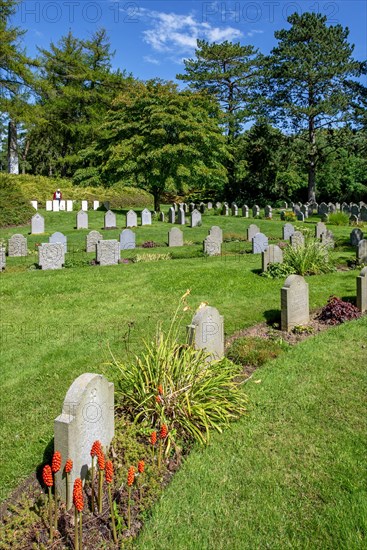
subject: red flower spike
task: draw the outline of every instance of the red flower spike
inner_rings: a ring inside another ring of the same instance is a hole
[[[151,433],[150,440],[151,444],[154,446],[156,444],[157,440],[157,433],[158,432],[154,431]]]
[[[105,465],[105,477],[106,481],[109,485],[111,482],[112,484],[114,471],[112,461],[107,461]]]
[[[140,460],[138,463],[138,471],[141,475],[143,473],[145,468],[145,464],[143,460]]]
[[[51,468],[53,473],[55,473],[59,471],[61,466],[61,454],[59,451],[55,451],[52,458],[52,464]]]
[[[77,478],[74,483],[73,494],[73,503],[78,512],[82,511],[84,507],[84,500],[82,486],[82,482],[80,478]]]
[[[71,459],[67,459],[67,460],[65,464],[65,473],[70,473],[72,469],[73,465],[73,461]]]
[[[162,385],[158,385],[158,393],[161,395],[163,395],[163,389]]]
[[[162,399],[160,395],[157,395],[155,398],[156,402],[158,403],[162,403]]]
[[[134,466],[131,466],[128,471],[127,482],[127,483],[130,488],[133,484],[135,479],[135,470]]]
[[[161,427],[160,432],[160,437],[161,439],[165,439],[167,437],[168,433],[168,429],[166,425],[164,423]]]
[[[102,446],[99,440],[96,440],[93,444],[90,453],[92,457],[97,456],[98,456],[99,453],[102,452]]]
[[[44,484],[48,487],[52,487],[53,485],[53,477],[51,467],[48,465],[44,465],[42,476]]]
[[[104,470],[105,468],[105,457],[102,451],[100,451],[97,458],[98,458],[98,464],[99,470]]]

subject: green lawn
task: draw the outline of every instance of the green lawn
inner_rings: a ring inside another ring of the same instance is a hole
[[[361,549],[366,547],[367,517],[366,466],[367,448],[366,444],[367,412],[366,401],[367,317],[311,338],[256,372],[245,386],[250,405],[248,414],[221,435],[215,434],[209,447],[194,449],[154,509],[134,547],[140,550],[172,548],[186,550],[221,549],[225,550],[254,549]]]
[[[201,254],[203,239],[212,225],[220,225],[228,236],[244,238],[251,219],[205,215],[200,228],[184,228],[185,241],[192,243],[180,249],[157,248],[153,252],[168,251],[179,258],[163,262],[127,264],[108,267],[77,267],[56,271],[43,271],[32,269],[37,259],[35,253],[27,258],[7,258],[7,270],[0,275],[0,309],[2,396],[0,408],[1,425],[0,488],[1,500],[42,461],[44,450],[52,438],[54,418],[60,413],[64,396],[73,379],[83,372],[101,372],[110,358],[108,347],[119,357],[125,360],[128,350],[139,352],[143,339],[153,336],[158,321],[168,324],[179,298],[188,288],[192,289],[190,303],[194,309],[203,300],[218,308],[225,317],[225,335],[267,319],[275,319],[279,314],[281,281],[270,280],[257,276],[262,261],[260,255],[240,254],[244,250],[250,250],[250,244],[242,242],[225,243],[223,257],[205,259]],[[30,250],[34,250],[36,243],[45,242],[54,231],[59,230],[68,235],[69,258],[91,260],[94,254],[83,253],[86,231],[74,229],[76,213],[41,213],[45,215],[47,232],[46,236],[28,236]],[[346,297],[355,297],[357,271],[343,271],[309,279],[311,309],[323,305],[331,293]],[[155,221],[152,227],[137,227],[137,245],[149,240],[164,244],[171,225]],[[334,253],[340,262],[355,256],[354,250],[347,246],[350,228],[332,228],[342,245]],[[277,242],[280,238],[283,222],[258,220],[258,227]],[[89,229],[102,229],[103,212],[89,212]],[[119,229],[104,232],[105,238],[116,238],[125,224],[125,213],[118,213],[117,221]],[[0,239],[15,233],[28,234],[29,227],[0,230]],[[182,338],[191,319],[192,312],[187,312],[182,324]],[[138,254],[153,251],[139,248]],[[314,219],[306,224],[313,228]],[[126,341],[130,329],[129,346]]]

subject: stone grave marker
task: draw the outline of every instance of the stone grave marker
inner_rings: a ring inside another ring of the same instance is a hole
[[[222,207],[222,203],[220,202],[216,202],[215,204],[215,208],[217,209],[221,209]]]
[[[59,212],[60,208],[60,201],[55,199],[55,200],[51,201],[53,202],[53,211],[55,212]]]
[[[348,214],[349,216],[350,212],[350,208],[348,204],[344,202],[343,204],[342,202],[342,206],[341,208],[343,213]]]
[[[31,202],[31,204],[35,210],[38,210],[38,201],[34,200],[29,201]]]
[[[242,217],[248,218],[249,216],[249,207],[247,205],[243,205],[242,208]]]
[[[364,235],[360,228],[356,228],[352,230],[350,234],[350,244],[355,247],[358,246],[358,245],[361,240],[363,240]]]
[[[159,218],[158,216],[159,221],[164,222],[165,220],[165,215],[163,211],[162,210],[159,214]]]
[[[71,497],[74,481],[78,477],[84,481],[91,466],[91,457],[90,452],[93,444],[97,439],[101,442],[104,452],[107,451],[114,436],[114,385],[107,380],[103,375],[91,373],[84,373],[74,380],[67,392],[64,400],[61,414],[54,420],[54,448],[61,453],[62,461],[61,467],[56,476],[56,484],[61,500],[66,501],[66,486],[64,469],[66,460],[70,457],[73,461],[73,467],[69,475],[70,486],[68,492]],[[67,510],[72,506],[71,500],[66,505]]]
[[[302,205],[300,211],[301,209],[301,213],[304,215],[304,219],[307,219],[309,216],[309,206],[306,205]]]
[[[334,235],[333,234],[331,231],[327,230],[326,232],[321,234],[321,243],[330,249],[335,247]]]
[[[84,211],[88,211],[88,201],[86,200],[82,200],[81,203],[81,209]]]
[[[6,266],[6,250],[5,246],[0,244],[0,272],[4,270]]]
[[[45,232],[45,225],[43,216],[38,213],[32,217],[31,222],[31,234],[41,234]]]
[[[128,229],[124,229],[120,234],[120,250],[126,250],[135,249],[136,245],[136,236],[134,232],[132,230]]]
[[[185,211],[181,208],[179,208],[178,213],[177,219],[177,223],[180,225],[185,225],[186,223]]]
[[[367,207],[363,205],[360,209],[360,217],[361,221],[367,222]]]
[[[42,270],[50,270],[61,269],[65,262],[65,252],[63,244],[58,242],[56,243],[42,243],[38,248],[38,264]]]
[[[176,223],[175,222],[175,209],[172,207],[170,207],[168,213],[168,222],[172,224]]]
[[[329,208],[327,204],[323,202],[319,203],[318,214],[322,216],[322,215],[330,213],[329,212]]]
[[[231,211],[233,216],[238,216],[238,207],[234,202],[231,206]]]
[[[177,204],[174,202],[173,201],[172,206],[175,212],[177,212],[178,208]]]
[[[106,211],[110,210],[110,201],[104,201],[103,203],[103,207],[107,210]]]
[[[202,218],[201,217],[201,213],[197,210],[195,208],[191,214],[191,222],[190,226],[192,227],[196,227],[201,225]]]
[[[199,210],[201,214],[204,214],[206,209],[206,207],[204,203],[202,201],[199,205]]]
[[[118,264],[120,257],[120,245],[119,241],[110,239],[112,240],[102,240],[97,242],[96,249],[96,262],[100,264],[100,266],[106,266]]]
[[[206,255],[211,256],[216,256],[221,254],[221,242],[217,240],[212,236],[208,235],[203,242],[203,250]]]
[[[97,231],[93,230],[94,231],[90,231],[86,237],[86,252],[96,252],[96,246],[98,241],[103,240],[103,236]]]
[[[98,209],[100,206],[100,202],[98,200],[94,200],[93,203],[93,210],[98,210]]]
[[[260,254],[266,250],[268,246],[268,237],[264,234],[260,232],[256,233],[252,239],[252,253],[255,254]]]
[[[260,233],[260,230],[258,226],[254,224],[250,224],[248,228],[247,229],[247,240],[250,242],[252,242],[253,237],[258,233]]]
[[[356,204],[352,204],[351,209],[351,215],[353,215],[359,218],[360,212],[360,207]]]
[[[292,235],[294,234],[295,230],[294,226],[291,223],[287,223],[283,226],[282,231],[282,236],[283,240],[289,240]]]
[[[88,215],[86,211],[81,210],[77,213],[76,220],[76,225],[77,229],[88,229]]]
[[[179,229],[175,227],[168,232],[168,246],[171,247],[179,247],[183,246],[184,242],[183,237],[183,232]]]
[[[327,228],[325,224],[322,222],[318,222],[315,227],[315,237],[316,239],[320,239],[322,234],[326,233],[327,232]]]
[[[290,238],[290,242],[292,247],[295,248],[304,246],[304,235],[299,231],[295,231],[293,235]]]
[[[357,307],[363,314],[367,309],[367,267],[365,267],[361,270],[360,274],[357,278],[357,297],[356,304],[357,302]]]
[[[223,316],[221,316],[216,308],[206,305],[198,308],[192,320],[191,324],[187,328],[187,333],[188,343],[198,349],[204,349],[211,354],[211,359],[221,359],[224,355],[224,323]]]
[[[281,248],[277,245],[269,245],[266,250],[262,252],[262,270],[263,272],[267,271],[269,264],[282,263],[283,263],[283,252]]]
[[[53,207],[52,209],[53,204],[52,200],[47,200],[46,203],[46,211],[52,211]]]
[[[358,216],[354,215],[350,215],[349,220],[349,222],[353,224],[354,223],[358,223],[359,219],[358,220]]]
[[[266,205],[264,211],[266,219],[267,218],[271,219],[272,217],[272,207],[270,205]]]
[[[358,243],[357,252],[357,262],[360,264],[367,264],[367,239],[363,239]]]
[[[309,290],[308,285],[303,277],[298,275],[290,275],[286,280],[281,290],[281,330],[289,332],[297,325],[307,325],[309,322]]]
[[[221,243],[223,242],[223,233],[221,228],[217,226],[212,226],[210,230],[209,231],[209,235],[218,242]]]
[[[116,228],[116,217],[115,213],[110,210],[109,210],[105,213],[104,218],[104,229],[109,229]]]
[[[304,222],[305,218],[304,214],[300,211],[297,211],[297,220],[303,222]]]
[[[64,247],[64,251],[66,254],[67,250],[67,239],[65,235],[63,233],[59,232],[54,232],[49,238],[49,243],[60,243]]]
[[[194,209],[195,211],[195,203],[191,203],[193,202],[189,203],[189,213],[191,213]],[[172,223],[174,223],[173,221]]]
[[[228,204],[224,203],[222,207],[222,215],[227,216],[229,215],[229,208]]]
[[[151,212],[147,209],[145,208],[141,213],[141,225],[143,226],[152,224],[152,216]]]
[[[208,202],[207,205],[207,209],[209,210],[213,209],[213,204],[212,202]]]
[[[27,238],[20,234],[14,234],[8,241],[8,257],[24,257],[28,255],[28,251]]]
[[[260,214],[260,210],[259,206],[255,205],[252,208],[252,214],[254,218],[258,217]]]
[[[73,201],[71,200],[67,200],[66,203],[66,211],[68,212],[72,212],[73,210]]]
[[[126,226],[127,228],[132,227],[137,227],[138,224],[137,219],[137,215],[135,211],[131,210],[129,210],[126,215]]]
[[[61,211],[66,211],[66,201],[64,200],[60,200],[59,209]]]

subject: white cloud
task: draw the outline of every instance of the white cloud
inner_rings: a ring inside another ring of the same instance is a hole
[[[257,34],[263,34],[264,32],[263,30],[255,29],[251,29],[247,34],[248,37],[251,37]]]
[[[160,61],[153,57],[148,55],[149,56],[144,56],[143,59],[146,62],[151,64],[160,65]]]

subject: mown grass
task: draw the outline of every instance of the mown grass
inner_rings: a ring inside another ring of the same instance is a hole
[[[365,398],[367,321],[365,317],[311,338],[260,369],[245,386],[250,405],[249,413],[221,435],[215,434],[209,447],[194,449],[154,509],[134,547],[140,550],[175,548],[180,549],[222,549],[229,550],[262,548],[283,549],[363,549],[366,544],[367,495],[365,482],[367,410]]]
[[[205,215],[201,228],[184,228],[185,240],[195,243],[183,248],[138,249],[124,253],[171,252],[179,259],[150,263],[125,264],[108,267],[87,266],[54,271],[28,270],[38,260],[35,254],[25,258],[7,258],[7,270],[0,275],[0,318],[2,397],[0,407],[1,428],[0,485],[2,499],[42,461],[44,450],[51,440],[53,432],[53,420],[60,412],[65,393],[75,377],[84,372],[101,372],[110,360],[109,347],[119,357],[125,360],[127,353],[140,352],[142,340],[153,336],[158,322],[168,325],[179,298],[188,288],[192,289],[190,300],[193,309],[203,300],[218,308],[225,318],[226,336],[263,320],[278,321],[282,281],[268,280],[258,276],[261,263],[260,255],[238,254],[251,248],[250,243],[238,242],[226,243],[223,257],[207,258],[202,256],[202,241],[211,225],[220,225],[226,233],[245,236],[248,225],[255,220],[248,219]],[[47,235],[28,237],[30,250],[38,243],[47,241],[49,235],[58,230],[68,235],[69,257],[93,259],[94,255],[83,252],[87,230],[75,231],[75,213],[48,213],[41,211],[45,215]],[[345,271],[310,278],[310,308],[316,308],[325,304],[330,294],[351,298],[355,296],[357,271]],[[151,227],[137,227],[137,245],[149,240],[164,243],[171,225],[155,221]],[[275,240],[280,240],[282,221],[257,220],[260,229]],[[125,212],[118,212],[117,217],[118,230],[104,231],[105,238],[117,238],[125,223]],[[89,212],[89,229],[102,229],[103,212]],[[346,243],[332,254],[344,261],[356,254]],[[28,227],[0,230],[0,239],[15,233],[29,234]],[[192,316],[190,311],[185,314],[182,325],[182,339]],[[346,241],[349,237],[349,228],[337,227],[340,237]],[[114,372],[107,371],[110,378]]]

